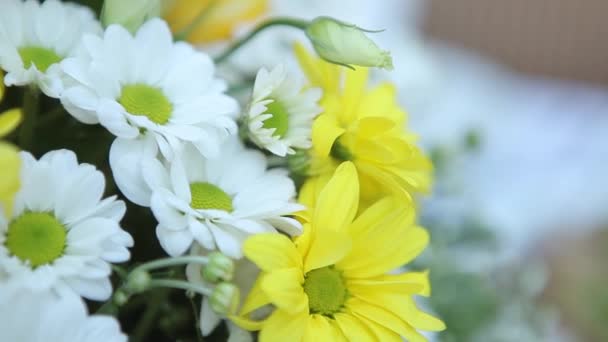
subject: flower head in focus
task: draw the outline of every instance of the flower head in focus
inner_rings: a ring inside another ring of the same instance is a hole
[[[110,162],[115,180],[122,192],[134,203],[145,206],[149,206],[150,192],[142,182],[141,161],[144,156],[156,155],[158,151],[167,159],[172,159],[174,152],[180,149],[184,142],[192,143],[202,153],[208,156],[217,154],[220,143],[229,135],[237,132],[236,120],[238,105],[236,101],[223,93],[226,88],[225,83],[214,76],[214,63],[208,56],[183,42],[174,43],[168,25],[160,19],[152,19],[140,27],[135,36],[119,25],[112,25],[107,28],[103,37],[85,35],[81,53],[62,62],[62,70],[74,80],[74,85],[66,89],[62,96],[62,102],[68,111],[80,121],[91,124],[100,123],[118,138],[114,141],[110,153]]]
[[[46,0],[41,5],[38,1],[4,0],[0,2],[0,67],[8,72],[4,81],[8,85],[22,86],[32,84],[38,85],[45,94],[52,97],[58,97],[63,87],[62,75],[59,64],[63,59],[72,55],[78,46],[84,33],[97,34],[101,33],[101,26],[90,9],[86,7],[56,0]]]
[[[20,152],[22,166],[20,180],[21,186],[15,197],[14,209],[11,216],[0,215],[0,283],[6,283],[19,288],[35,291],[52,291],[61,294],[77,294],[93,300],[106,300],[112,294],[112,286],[109,277],[111,272],[110,263],[126,262],[131,256],[127,248],[133,245],[132,237],[120,227],[119,223],[125,212],[125,204],[114,196],[102,200],[105,184],[104,175],[90,164],[78,164],[74,152],[64,150],[47,152],[39,161],[27,152]]]
[[[248,22],[253,22],[267,12],[269,5],[267,0],[200,0],[196,1],[186,0],[173,0],[170,4],[165,12],[164,17],[172,28],[173,32],[178,33],[189,28],[189,26],[194,25],[190,34],[185,38],[190,42],[196,44],[218,42],[232,38],[235,30],[240,26]],[[196,21],[200,19],[200,23]]]
[[[304,234],[293,241],[281,234],[262,234],[251,237],[244,244],[245,255],[261,268],[262,272],[238,317],[231,317],[238,325],[251,330],[260,330],[260,341],[307,341],[313,338],[322,341],[346,340],[353,341],[400,341],[403,336],[409,341],[423,341],[427,340],[416,330],[441,330],[445,327],[441,321],[419,310],[414,302],[413,295],[429,295],[430,289],[426,272],[391,273],[417,256],[428,244],[428,232],[414,225],[414,208],[390,197],[380,200],[355,218],[358,209],[359,193],[356,169],[352,163],[344,162],[318,194],[310,187],[304,187],[300,196],[302,203],[313,202],[311,221],[305,225]],[[265,320],[257,321],[248,319],[248,314],[270,303],[277,309]]]
[[[4,210],[4,214],[8,216],[12,211],[13,202],[15,193],[18,191],[20,183],[19,179],[20,161],[17,148],[10,144],[0,140],[0,211]],[[19,109],[11,109],[0,114],[0,139],[13,131],[20,123],[22,119],[22,111]],[[4,74],[0,70],[0,104],[4,96]]]
[[[406,129],[406,115],[396,102],[394,85],[383,83],[370,89],[367,88],[368,69],[362,67],[355,70],[344,69],[326,62],[310,54],[300,45],[296,45],[296,54],[303,69],[312,85],[322,88],[324,93],[321,101],[322,113],[314,121],[312,132],[313,146],[309,153],[310,161],[309,175],[318,176],[331,174],[342,161],[352,161],[357,170],[361,184],[361,195],[363,203],[370,203],[388,194],[396,194],[407,197],[410,195],[429,190],[432,178],[432,163],[415,144],[415,136]]]
[[[364,30],[353,24],[345,23],[329,17],[318,17],[311,22],[306,29],[306,33],[318,55],[326,61],[352,68],[352,65],[367,67],[377,67],[391,70],[393,67],[392,60],[390,52],[379,49],[377,45],[364,34],[375,31]]]
[[[0,341],[42,342],[47,341],[76,342],[127,342],[127,336],[121,332],[120,325],[114,317],[99,315],[88,315],[85,303],[79,298],[75,296],[68,296],[58,297],[51,293],[37,293],[0,285]]]
[[[174,256],[184,254],[194,241],[210,250],[218,249],[223,253],[233,258],[242,257],[241,246],[243,241],[252,234],[274,232],[278,229],[293,235],[301,233],[301,224],[293,218],[285,217],[304,208],[295,202],[295,187],[286,170],[277,169],[267,170],[266,160],[261,152],[245,149],[236,138],[224,143],[218,156],[214,158],[206,158],[191,146],[186,146],[180,155],[169,164],[153,159],[145,162],[144,177],[152,191],[151,208],[159,223],[156,230],[160,243],[168,254]]]
[[[283,156],[296,153],[294,148],[309,149],[312,144],[310,140],[312,121],[321,110],[317,104],[321,97],[321,91],[317,88],[302,89],[302,85],[296,80],[288,76],[283,66],[279,65],[270,71],[263,68],[258,72],[255,82],[251,102],[245,119],[248,127],[249,138],[261,148],[266,149],[276,155]]]

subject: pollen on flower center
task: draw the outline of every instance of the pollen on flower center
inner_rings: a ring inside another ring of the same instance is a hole
[[[9,225],[5,244],[10,254],[14,255],[23,261],[29,261],[31,265],[35,267],[52,262],[63,254],[66,242],[66,228],[54,216],[48,213],[28,212],[13,220]]]
[[[18,52],[22,60],[25,69],[29,69],[33,63],[39,71],[44,72],[53,64],[58,63],[63,59],[52,50],[47,48],[32,46],[26,46],[18,49]]]
[[[143,84],[130,84],[122,87],[122,91],[118,101],[125,109],[129,113],[133,115],[145,116],[150,120],[155,123],[162,125],[166,124],[169,121],[173,108],[172,104],[164,94],[161,89]]]
[[[312,314],[316,313],[331,317],[343,307],[348,295],[344,280],[341,272],[332,266],[322,268],[313,270],[308,272],[305,276],[305,281],[303,286],[304,290],[308,297],[310,312]]]
[[[286,106],[281,102],[275,99],[272,100],[274,101],[267,105],[266,113],[273,115],[263,122],[263,127],[268,129],[275,128],[273,136],[281,138],[287,133],[289,125],[289,113]]]
[[[215,209],[224,210],[228,212],[233,212],[232,198],[228,194],[218,187],[208,182],[198,182],[190,184],[191,198],[191,207],[195,209]]]

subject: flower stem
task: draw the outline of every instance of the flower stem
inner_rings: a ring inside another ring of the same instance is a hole
[[[32,85],[25,87],[23,97],[23,110],[24,118],[20,128],[18,139],[20,148],[24,150],[32,151],[34,144],[34,135],[39,109],[40,93],[38,88]]]
[[[130,272],[132,273],[136,271],[148,271],[154,269],[186,264],[192,263],[197,264],[206,265],[208,262],[208,258],[201,256],[183,256],[179,257],[165,258],[148,262],[138,266]]]
[[[206,287],[199,285],[194,284],[186,281],[177,280],[173,279],[151,279],[149,286],[151,288],[169,288],[180,289],[197,293],[202,295],[209,296],[211,295],[213,291]]]
[[[270,19],[261,23],[247,35],[233,43],[230,47],[219,56],[215,60],[216,64],[224,62],[227,58],[253,38],[259,33],[267,28],[274,26],[287,26],[292,27],[303,30],[309,25],[309,21],[305,20],[298,19],[285,17],[278,17],[276,18]]]

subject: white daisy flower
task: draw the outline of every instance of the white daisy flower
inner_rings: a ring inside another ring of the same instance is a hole
[[[238,105],[236,101],[223,93],[226,89],[225,83],[214,77],[214,66],[211,58],[184,42],[174,43],[169,28],[165,22],[159,19],[153,19],[143,24],[134,37],[122,26],[112,25],[107,28],[103,36],[85,35],[83,39],[83,48],[75,57],[64,60],[61,64],[63,71],[73,79],[75,84],[63,91],[62,102],[68,111],[80,121],[91,124],[100,123],[117,137],[110,152],[110,163],[117,183],[123,193],[136,204],[149,206],[150,190],[130,185],[141,183],[140,163],[142,149],[153,152],[158,148],[165,158],[172,159],[174,151],[179,150],[184,141],[192,143],[202,153],[210,156],[216,154],[222,139],[237,132],[235,120],[238,113]]]
[[[114,317],[99,315],[88,315],[86,305],[78,296],[65,296],[59,297],[47,292],[38,293],[0,286],[0,341],[41,342],[51,341],[72,342],[127,342],[127,336],[121,332],[119,324]]]
[[[113,291],[110,280],[111,263],[125,262],[131,257],[127,248],[133,245],[132,237],[120,227],[119,222],[125,214],[125,202],[117,201],[115,196],[102,200],[105,184],[104,175],[89,164],[78,164],[75,153],[65,150],[47,152],[38,162],[30,153],[22,152],[21,187],[15,198],[14,209],[11,217],[6,217],[0,212],[0,282],[35,291],[52,291],[59,294],[75,293],[92,300],[107,300]]]
[[[46,95],[53,97],[59,97],[62,88],[61,73],[59,63],[65,58],[72,55],[75,51],[84,33],[99,34],[103,31],[91,10],[84,6],[52,0],[45,1],[41,4],[34,0],[1,0],[0,5],[0,67],[6,71],[5,83],[9,86],[14,85],[21,86],[31,84],[37,84]]]
[[[286,170],[278,169],[267,170],[266,160],[262,153],[245,149],[235,137],[222,145],[220,155],[215,158],[205,158],[195,149],[188,146],[168,166],[155,159],[145,161],[144,178],[153,191],[151,202],[152,211],[159,222],[156,232],[161,245],[170,256],[182,255],[195,241],[209,250],[219,249],[223,253],[234,258],[242,257],[241,244],[251,234],[266,232],[275,232],[277,228],[291,235],[298,234],[301,230],[300,222],[286,216],[303,209],[301,205],[294,202],[295,187]]]
[[[260,69],[256,77],[250,106],[246,116],[249,138],[261,148],[266,149],[276,155],[281,156],[295,153],[294,148],[309,149],[312,145],[310,136],[314,118],[322,111],[318,104],[322,94],[320,89],[316,88],[303,89],[301,81],[289,76],[281,64],[269,72],[265,68]]]

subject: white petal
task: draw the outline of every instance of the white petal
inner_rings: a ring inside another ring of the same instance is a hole
[[[190,231],[186,229],[177,231],[170,230],[160,225],[158,225],[156,229],[156,233],[160,243],[164,250],[171,256],[179,256],[184,254],[191,245],[193,241],[193,237]]]

